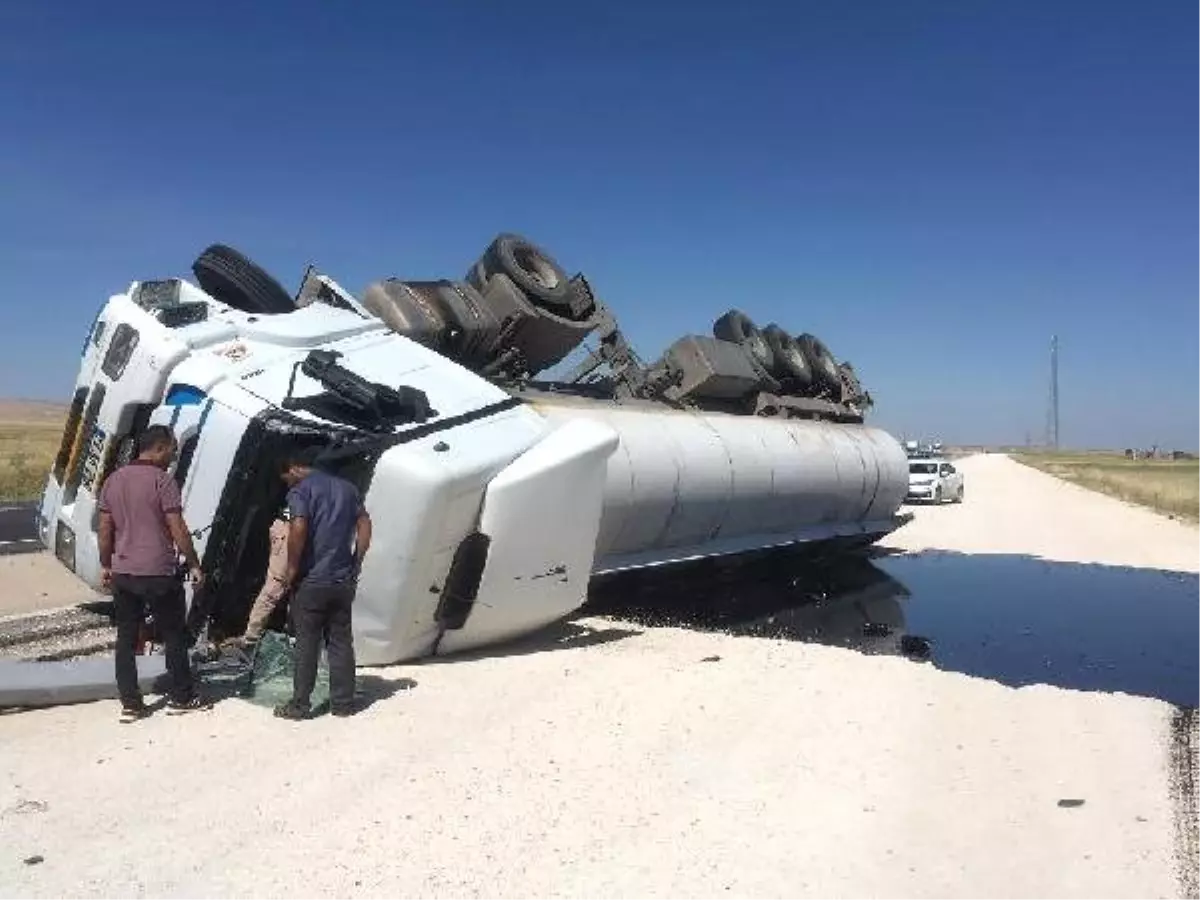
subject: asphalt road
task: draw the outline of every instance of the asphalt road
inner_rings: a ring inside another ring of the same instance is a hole
[[[0,555],[8,555],[40,551],[43,547],[37,537],[35,519],[36,503],[16,503],[0,504]]]

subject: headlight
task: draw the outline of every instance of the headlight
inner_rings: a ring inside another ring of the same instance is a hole
[[[76,567],[75,538],[73,530],[64,523],[60,522],[57,528],[55,539],[55,556],[74,573]]]

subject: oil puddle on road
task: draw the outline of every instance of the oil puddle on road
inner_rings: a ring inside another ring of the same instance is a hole
[[[939,552],[874,559],[856,557],[834,563],[818,563],[781,555],[732,569],[705,562],[673,575],[628,574],[600,581],[593,592],[589,611],[651,625],[670,625],[841,645],[869,653],[895,654],[1013,686],[1048,684],[1071,689],[1130,693],[1195,708],[1200,698],[1196,674],[1200,658],[1200,580],[1193,574],[1050,561],[1018,555],[969,555]]]

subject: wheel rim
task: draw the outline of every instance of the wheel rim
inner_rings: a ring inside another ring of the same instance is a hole
[[[513,248],[513,256],[517,264],[530,279],[542,287],[549,289],[555,289],[559,287],[561,282],[553,266],[535,249],[526,245],[519,244]]]
[[[760,333],[752,332],[745,337],[744,345],[749,352],[759,363],[765,365],[770,359],[771,351],[766,341]]]

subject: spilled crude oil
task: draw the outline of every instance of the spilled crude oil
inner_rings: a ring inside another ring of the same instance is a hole
[[[868,559],[860,555],[830,563],[778,552],[734,567],[706,560],[669,575],[630,573],[599,580],[592,591],[588,611],[651,626],[668,625],[839,645],[870,653],[890,653],[1012,686],[1047,684],[1072,689],[1126,693],[1159,698],[1182,707],[1198,706],[1197,666],[1200,655],[1200,583],[1194,574],[1050,561],[1021,555],[972,555],[938,552]]]

